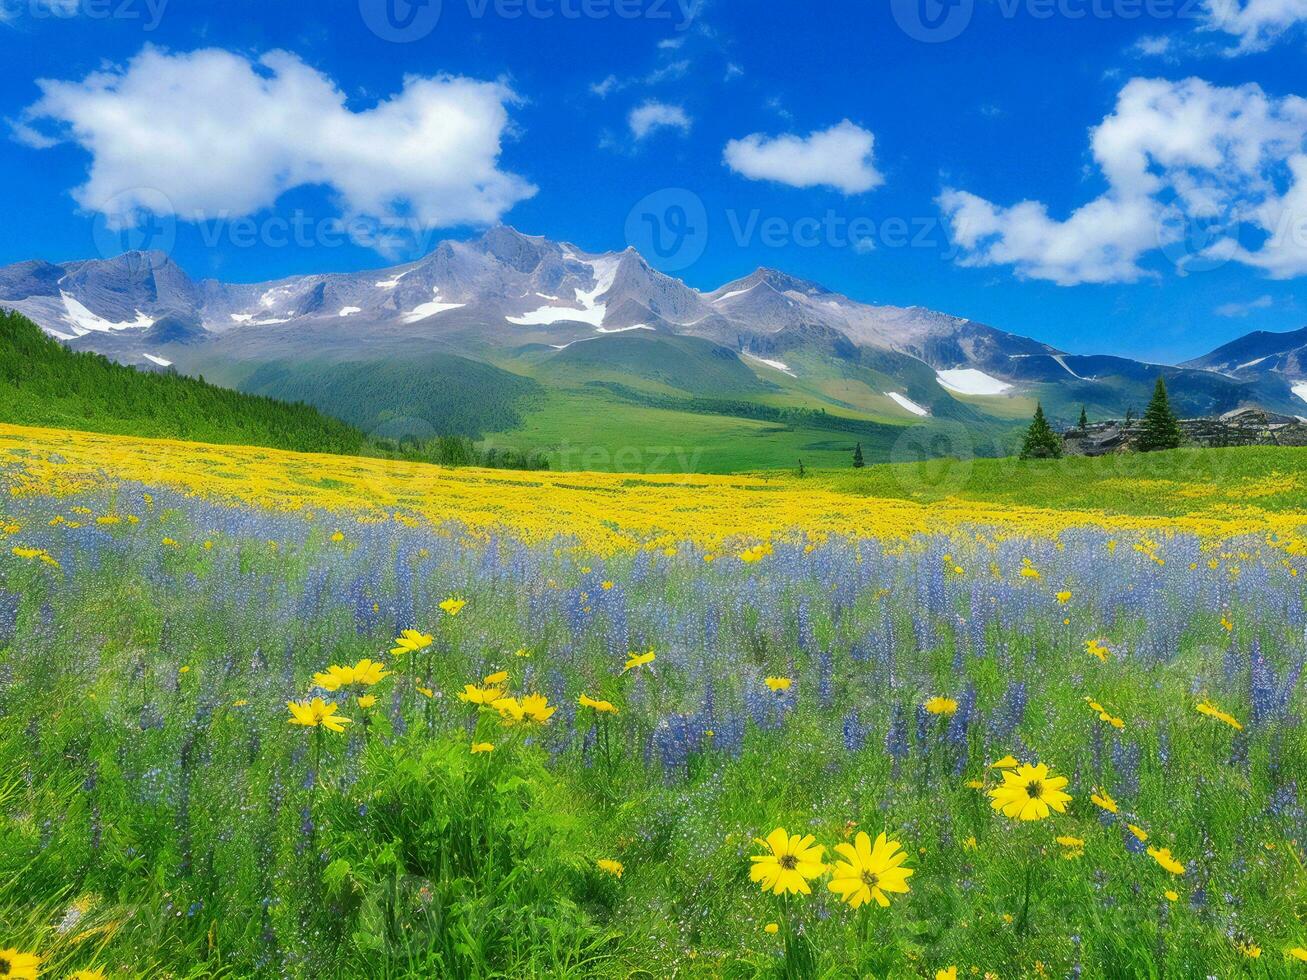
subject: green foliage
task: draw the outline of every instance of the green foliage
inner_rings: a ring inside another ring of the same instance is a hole
[[[1063,450],[1062,439],[1051,428],[1045,416],[1041,405],[1037,404],[1033,419],[1025,435],[1019,457],[1024,460],[1035,459],[1061,458]]]
[[[364,448],[364,435],[346,423],[323,415],[313,407],[243,394],[177,374],[138,371],[93,353],[75,353],[42,332],[35,324],[16,313],[0,310],[0,419],[11,423],[194,441],[262,446],[300,451],[353,454]]]
[[[443,353],[416,353],[410,357],[379,360],[289,362],[277,361],[263,363],[237,384],[242,391],[314,405],[380,439],[430,438],[435,434],[480,438],[485,433],[517,427],[524,411],[540,400],[537,382],[478,361]]]
[[[1086,429],[1089,424],[1086,407],[1082,405],[1078,422],[1078,428],[1082,430]]]
[[[1177,417],[1171,408],[1164,379],[1159,375],[1157,379],[1152,398],[1143,416],[1137,447],[1141,452],[1148,452],[1178,448],[1182,442],[1182,434]]]
[[[862,469],[865,465],[861,443],[859,442],[855,447],[853,458],[853,467],[856,469]]]

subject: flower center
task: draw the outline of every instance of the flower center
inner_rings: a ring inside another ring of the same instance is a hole
[[[878,875],[869,871],[864,871],[861,876],[863,882],[870,887],[875,887],[878,885],[879,881]]]
[[[1037,780],[1031,780],[1025,788],[1028,795],[1031,799],[1037,799],[1041,798],[1043,791],[1043,785],[1041,781]]]
[[[787,870],[793,870],[797,865],[797,858],[793,855],[788,854],[783,856],[778,860],[781,867]]]
[[[6,958],[0,957],[0,976],[8,976],[11,972],[11,962]]]

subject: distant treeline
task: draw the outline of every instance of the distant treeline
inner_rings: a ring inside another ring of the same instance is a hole
[[[172,372],[146,372],[115,363],[102,355],[72,351],[44,333],[30,320],[12,311],[0,310],[0,419],[10,423],[193,441],[262,446],[298,451],[356,454],[364,448],[365,436],[360,430],[309,406],[240,393]]]
[[[464,466],[520,470],[545,470],[550,468],[547,458],[538,451],[491,447],[480,448],[473,439],[463,436],[440,436],[426,441],[375,439],[369,451],[389,456],[454,467]]]

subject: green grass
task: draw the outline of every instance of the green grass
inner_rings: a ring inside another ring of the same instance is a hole
[[[1012,457],[996,459],[957,457],[926,459],[918,455],[914,462],[823,472],[812,477],[837,490],[868,496],[912,499],[927,502],[951,498],[994,503],[1127,514],[1177,516],[1208,509],[1213,502],[1230,507],[1250,506],[1269,511],[1307,511],[1307,448],[1241,447],[1228,449],[1184,449],[1154,453],[1022,461]]]
[[[631,403],[599,390],[547,388],[543,403],[526,415],[520,427],[488,436],[488,444],[537,449],[549,457],[552,469],[663,473],[723,473],[763,469],[794,469],[802,459],[806,467],[836,467],[851,459],[854,445],[861,438],[866,452],[888,454],[896,427],[868,425],[868,435],[802,425],[670,409]]]

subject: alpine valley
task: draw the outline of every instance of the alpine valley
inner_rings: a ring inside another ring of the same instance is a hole
[[[859,442],[870,460],[890,458],[908,430],[927,438],[963,427],[979,451],[1000,455],[1040,400],[1055,423],[1071,424],[1082,409],[1099,418],[1142,410],[1160,373],[1180,415],[1211,415],[1250,405],[1293,416],[1307,411],[1307,331],[1250,334],[1186,364],[1164,367],[1116,356],[1071,354],[985,324],[924,309],[869,305],[768,268],[704,293],[654,269],[634,250],[597,254],[500,226],[468,241],[445,241],[419,261],[365,273],[308,275],[252,285],[193,280],[162,252],[128,252],[112,259],[65,262],[26,261],[0,269],[0,306],[16,310],[73,349],[94,351],[143,370],[174,370],[246,392],[306,403],[380,437],[471,436],[497,446],[543,450],[557,468],[722,472],[753,468],[844,465]]]

